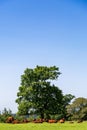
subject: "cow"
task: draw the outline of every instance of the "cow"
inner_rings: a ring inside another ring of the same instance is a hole
[[[32,121],[35,123],[43,123],[43,119],[36,119]]]
[[[82,123],[84,121],[82,120],[78,120],[77,123]]]
[[[59,123],[64,123],[65,121],[65,119],[63,118],[59,120]]]
[[[10,116],[9,116],[6,121],[6,123],[12,123],[14,121],[14,117]]]
[[[57,121],[52,119],[47,121],[49,122],[47,123],[56,123]]]

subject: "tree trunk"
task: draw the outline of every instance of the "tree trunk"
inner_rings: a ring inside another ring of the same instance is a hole
[[[42,120],[43,118],[44,120],[44,113],[42,113],[40,115]]]
[[[47,112],[46,114],[46,119],[49,120],[50,118],[50,116]]]

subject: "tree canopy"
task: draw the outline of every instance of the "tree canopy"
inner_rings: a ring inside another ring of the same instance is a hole
[[[50,118],[51,113],[52,114],[56,114],[61,113],[61,108],[63,104],[63,97],[62,90],[59,89],[58,86],[56,86],[50,81],[54,80],[58,79],[58,78],[61,73],[59,72],[59,68],[55,66],[50,67],[44,66],[36,66],[34,69],[28,68],[25,69],[24,73],[21,77],[21,84],[19,88],[19,90],[17,94],[18,98],[17,97],[16,101],[18,104],[18,113],[22,115],[27,114],[35,113],[41,116],[41,118]]]
[[[80,98],[76,98],[72,103],[73,104],[68,105],[67,108],[67,112],[71,119],[76,120],[80,119],[83,120],[87,120],[87,99],[82,97],[78,97]]]

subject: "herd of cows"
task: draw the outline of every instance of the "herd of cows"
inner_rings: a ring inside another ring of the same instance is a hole
[[[52,123],[59,123],[57,122],[62,123],[66,122],[65,121],[65,119],[63,118],[59,120],[49,119],[51,120],[39,119],[35,119],[32,121],[27,120],[29,119],[25,119],[21,121],[20,121],[16,119],[13,119],[15,118],[11,116],[7,118],[6,123],[18,124],[19,123],[27,123],[31,122],[36,123],[41,123],[45,122]],[[81,123],[83,121],[81,120],[80,120],[76,123]],[[70,123],[75,123],[72,121],[70,121]]]
[[[45,122],[52,123],[58,123],[56,122],[64,123],[65,121],[65,119],[63,118],[60,120],[59,121],[50,119],[51,120],[39,119],[35,119],[32,121],[28,121],[30,120],[25,119],[21,121],[20,121],[16,119],[13,119],[15,118],[11,116],[6,119],[6,123],[11,123],[15,124],[20,123],[27,123],[31,122],[36,123],[41,123]]]

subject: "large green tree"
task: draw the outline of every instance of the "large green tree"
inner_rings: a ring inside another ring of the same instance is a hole
[[[63,101],[63,95],[61,90],[56,86],[52,83],[52,80],[56,80],[59,76],[60,75],[59,68],[55,66],[50,67],[44,66],[36,66],[34,69],[28,68],[24,71],[24,73],[21,77],[21,84],[19,88],[19,90],[17,94],[18,98],[17,97],[16,101],[18,104],[18,113],[22,115],[26,114],[35,113],[41,116],[41,118],[49,118],[51,114],[57,114],[61,112],[61,108]]]

